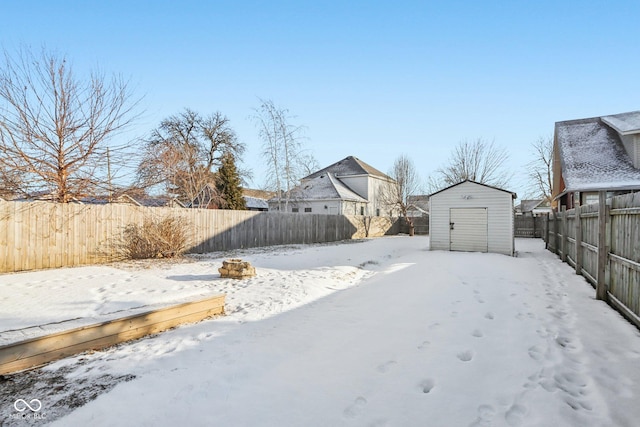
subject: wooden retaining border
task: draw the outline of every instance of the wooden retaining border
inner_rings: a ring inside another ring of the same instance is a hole
[[[225,295],[217,295],[208,298],[140,313],[120,318],[26,340],[6,345],[0,347],[0,375],[7,374],[33,368],[50,362],[90,350],[97,350],[112,346],[116,344],[161,332],[181,324],[196,322],[212,316],[224,314],[224,305]]]

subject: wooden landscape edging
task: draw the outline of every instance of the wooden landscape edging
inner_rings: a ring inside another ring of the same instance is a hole
[[[49,362],[90,350],[102,349],[120,343],[167,330],[181,324],[199,321],[212,316],[224,314],[224,305],[225,295],[218,295],[208,298],[131,315],[121,318],[94,324],[1,346],[0,347],[0,375],[11,373],[36,367]]]

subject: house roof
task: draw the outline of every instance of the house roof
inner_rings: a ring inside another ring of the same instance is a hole
[[[348,176],[361,175],[366,175],[366,174],[379,177],[385,179],[391,179],[390,177],[382,172],[353,156],[349,156],[333,164],[307,176],[301,179],[306,180],[313,179],[324,174],[331,173],[340,178]]]
[[[244,196],[246,196],[255,198],[260,199],[267,200],[275,196],[277,192],[256,189],[242,188],[242,192]]]
[[[521,200],[521,202],[519,206],[522,213],[523,212],[530,212],[541,204],[542,204],[543,200],[544,199],[538,199],[536,200]]]
[[[467,179],[458,183],[449,186],[433,193],[429,195],[429,199],[435,195],[452,188],[457,186],[468,182],[486,187],[497,190],[505,192],[511,194],[512,198],[515,199],[517,198],[517,193],[513,192],[496,187],[489,185],[481,183]]]
[[[311,178],[307,178],[298,186],[291,190],[291,196],[288,200],[329,200],[336,199],[361,202],[366,203],[367,200],[358,195],[339,180],[333,173],[328,172]]]
[[[246,207],[249,209],[253,208],[254,209],[268,209],[268,204],[267,200],[260,198],[244,195],[245,203]]]
[[[630,158],[624,148],[618,132],[608,125],[600,117],[587,119],[559,122],[555,126],[555,132],[565,187],[564,192],[575,191],[618,190],[640,188],[640,170],[634,168]],[[631,116],[618,115],[607,118],[624,116],[627,124],[632,123]],[[625,129],[632,129],[631,124]]]
[[[174,197],[173,198],[165,196],[157,196],[159,197],[154,197],[134,198],[141,206],[148,207],[165,207],[169,206],[174,207],[185,207],[184,204]]]
[[[606,116],[602,117],[602,121],[612,127],[622,135],[629,134],[640,133],[640,111],[631,112],[614,115]]]

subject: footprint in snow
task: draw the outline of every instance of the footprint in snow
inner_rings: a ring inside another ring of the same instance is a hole
[[[344,416],[350,418],[354,418],[361,414],[367,401],[364,397],[360,396],[355,399],[354,403],[348,406],[343,412]]]
[[[398,363],[394,360],[390,360],[382,364],[377,367],[377,371],[381,373],[387,373],[393,366],[397,364]]]
[[[544,356],[543,351],[544,350],[539,347],[541,346],[533,346],[528,349],[528,353],[530,357],[534,360],[538,361],[542,360]]]
[[[487,319],[492,320],[494,319],[494,314],[490,312],[487,312],[484,317]]]
[[[457,357],[460,361],[467,362],[471,361],[473,358],[473,351],[471,350],[464,350],[466,351],[459,352],[457,355]]]
[[[479,406],[477,411],[478,415],[477,419],[468,426],[471,427],[484,427],[490,425],[492,420],[495,415],[496,411],[494,407],[490,405],[483,404]]]
[[[526,414],[526,409],[524,406],[517,404],[513,404],[505,414],[505,419],[508,425],[513,427],[517,427],[522,425],[524,418]]]
[[[430,378],[428,378],[424,380],[419,385],[423,393],[428,394],[434,388],[435,384],[434,380]]]
[[[426,349],[430,344],[430,341],[424,341],[424,342],[420,344],[417,348],[420,350]]]
[[[471,335],[478,338],[483,337],[483,332],[481,330],[477,329],[475,329],[472,333]]]

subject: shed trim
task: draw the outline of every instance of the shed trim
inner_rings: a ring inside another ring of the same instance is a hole
[[[517,199],[517,193],[513,192],[497,187],[467,179],[465,180],[460,182],[449,186],[433,193],[429,195],[429,198],[437,194],[454,187],[462,184],[468,182],[476,184],[493,189],[505,192],[511,194],[513,199]]]

